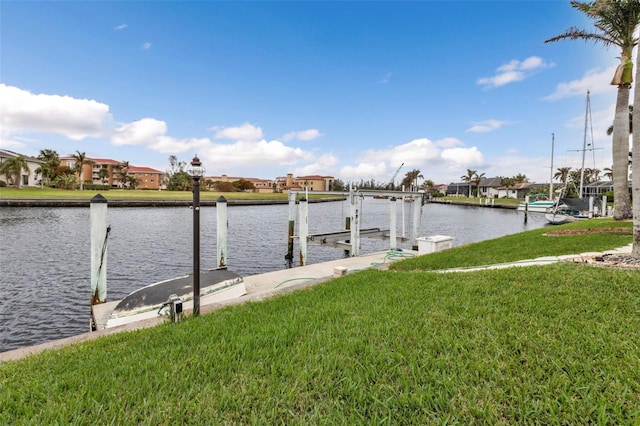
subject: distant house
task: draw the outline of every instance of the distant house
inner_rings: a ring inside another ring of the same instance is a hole
[[[519,199],[523,198],[532,191],[536,190],[536,188],[540,188],[542,191],[543,185],[529,182],[524,182],[522,183],[518,183],[508,187],[503,187],[499,188],[498,193],[498,198],[506,198]]]
[[[447,184],[436,184],[432,186],[432,192],[434,193],[438,193],[446,195],[448,186]]]
[[[446,195],[451,196],[468,196],[470,192],[470,184],[466,182],[459,182],[457,183],[451,183],[447,185]]]
[[[274,193],[274,181],[269,179],[265,179],[246,177],[241,177],[229,176],[225,174],[219,176],[206,176],[204,181],[217,182],[227,182],[232,183],[236,181],[242,180],[250,182],[255,186],[253,192],[258,193]]]
[[[34,157],[23,155],[30,171],[26,172],[23,170],[20,176],[20,186],[36,186],[40,184],[36,171],[44,161]],[[23,154],[21,154],[8,150],[0,149],[0,164],[7,160],[5,159],[14,158]],[[0,174],[0,180],[1,180],[8,184],[13,180],[4,174]]]
[[[127,170],[129,175],[133,175],[135,179],[136,183],[136,189],[151,189],[156,190],[161,189],[162,183],[162,177],[163,173],[155,169],[147,167],[135,166],[129,166]]]
[[[82,170],[82,178],[84,183],[88,183],[100,185],[107,185],[113,188],[121,188],[125,186],[121,180],[120,171],[125,165],[125,163],[117,160],[98,158],[92,158],[86,157],[87,163],[84,164]],[[158,170],[149,167],[129,165],[126,169],[127,174],[134,177],[136,181],[136,189],[152,189],[157,190],[163,187],[162,179],[164,173]],[[73,169],[75,168],[76,161],[74,157],[68,156],[60,157],[61,165],[65,165]],[[101,173],[102,168],[108,171],[105,173]]]
[[[583,191],[583,196],[586,197],[594,196],[595,197],[601,197],[610,191],[613,191],[613,181],[599,181],[597,182],[591,183],[584,186]],[[629,179],[628,184],[630,193],[631,195],[632,187],[632,183]]]
[[[487,178],[480,181],[478,189],[478,196],[492,198],[499,198],[500,188],[504,187],[502,184],[502,177],[493,177],[491,178]]]
[[[276,177],[276,192],[287,192],[291,190],[326,191],[333,191],[333,187],[335,179],[333,176],[325,176],[315,175],[301,176],[294,178],[290,172],[286,177]]]

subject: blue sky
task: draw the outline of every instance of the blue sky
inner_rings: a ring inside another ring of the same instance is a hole
[[[63,1],[0,1],[0,6],[0,147],[36,157],[41,149],[54,149],[62,156],[81,151],[90,157],[109,158],[166,171],[170,154],[188,162],[197,153],[209,174],[270,178],[290,173],[332,175],[345,181],[374,180],[386,183],[403,162],[399,178],[413,168],[438,184],[459,181],[469,168],[490,177],[523,174],[537,182],[549,182],[552,132],[555,136],[554,168],[581,166],[584,127],[586,91],[590,93],[594,151],[587,152],[585,167],[611,168],[611,139],[604,133],[613,120],[617,87],[609,85],[620,52],[580,41],[546,44],[542,42],[572,27],[593,28],[567,1],[547,1],[279,2]]]

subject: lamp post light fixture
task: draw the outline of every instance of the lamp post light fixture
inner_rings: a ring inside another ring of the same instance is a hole
[[[196,154],[192,160],[187,170],[193,181],[193,266],[193,315],[198,317],[200,309],[200,219],[199,215],[200,211],[200,179],[205,175],[205,169]]]

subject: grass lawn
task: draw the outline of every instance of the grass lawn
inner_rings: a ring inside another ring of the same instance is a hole
[[[508,262],[547,256],[555,256],[584,253],[596,251],[600,252],[624,246],[632,242],[632,221],[617,222],[608,218],[574,222],[560,226],[551,226],[458,247],[424,256],[414,258],[391,265],[393,270],[433,270],[457,267],[476,266]],[[578,231],[583,230],[589,232],[563,235],[548,235],[561,229]]]
[[[492,257],[501,263],[518,251],[525,259],[538,249],[530,243],[543,237],[536,230],[396,263],[391,271],[366,270],[266,301],[234,306],[176,324],[167,323],[154,328],[112,335],[0,365],[0,424],[431,424],[639,424],[640,416],[640,271],[627,271],[569,263],[466,273],[442,274],[426,271],[417,262],[449,253],[458,262],[476,253],[501,250]],[[630,227],[630,223],[600,220],[541,230],[568,229],[584,226],[601,227],[600,240],[573,241],[574,235],[547,237],[546,250],[561,252],[571,246],[619,246],[631,242],[631,236],[604,230],[616,226]]]
[[[12,188],[0,188],[0,199],[4,198],[67,199],[85,199],[89,200],[99,193],[109,200],[110,199],[118,200],[122,199],[159,200],[190,200],[193,196],[192,191],[165,191],[143,190],[134,190],[112,189],[104,191],[74,190],[67,190],[52,188],[25,187],[20,189]],[[202,199],[216,199],[223,195],[226,199],[271,200],[287,200],[289,195],[280,193],[258,193],[228,192],[222,193],[218,192],[202,191],[200,197]],[[308,198],[315,198],[328,197],[325,195],[315,195],[310,193]]]

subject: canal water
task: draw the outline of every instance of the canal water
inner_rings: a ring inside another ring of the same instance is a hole
[[[0,211],[0,352],[70,336],[88,331],[90,315],[90,208],[24,208],[2,207]],[[107,261],[108,300],[118,300],[144,285],[190,273],[192,269],[192,211],[189,207],[147,208],[112,208],[108,208],[108,221],[111,227]],[[289,268],[285,256],[287,248],[288,205],[228,206],[228,269],[245,276]],[[445,235],[453,237],[454,246],[498,237],[544,226],[544,221],[529,217],[528,225],[523,223],[523,216],[515,210],[428,204],[422,208],[420,236]],[[310,234],[343,230],[350,209],[347,201],[309,204],[309,230]],[[203,269],[214,268],[216,261],[216,207],[201,207],[201,265]],[[389,201],[365,198],[361,211],[362,228],[389,229]],[[337,259],[346,255],[342,249],[309,245],[307,263],[316,263]],[[412,224],[411,203],[397,202],[397,234],[411,237]],[[389,241],[362,238],[361,254],[366,254],[389,249]],[[298,263],[299,248],[296,240],[294,265]],[[402,243],[399,248],[410,248],[410,243]]]

